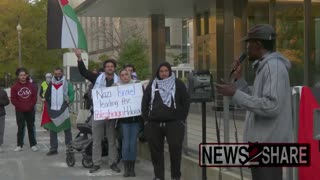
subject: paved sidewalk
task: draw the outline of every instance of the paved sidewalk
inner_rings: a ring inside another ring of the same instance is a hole
[[[151,180],[153,177],[153,169],[152,165],[149,161],[141,160],[137,161],[136,170],[137,177],[133,178],[126,178],[122,177],[122,173],[118,174],[114,173],[106,166],[107,162],[104,163],[103,170],[95,174],[88,173],[88,169],[84,168],[81,163],[82,158],[80,154],[76,156],[76,162],[75,166],[71,168],[66,165],[65,160],[64,133],[59,133],[59,155],[49,157],[45,155],[49,149],[49,133],[39,126],[40,122],[39,118],[41,113],[37,113],[36,124],[37,131],[36,129],[39,152],[33,152],[30,148],[27,133],[25,139],[25,145],[21,152],[14,152],[13,150],[16,146],[16,135],[17,129],[13,107],[11,105],[5,109],[7,109],[6,123],[4,141],[5,141],[3,146],[4,152],[0,154],[0,180],[74,180],[72,179],[79,180],[121,180]],[[73,137],[77,132],[73,129]],[[122,171],[123,169],[122,164],[120,164]],[[166,176],[170,175],[167,171]],[[166,179],[170,179],[168,176]]]

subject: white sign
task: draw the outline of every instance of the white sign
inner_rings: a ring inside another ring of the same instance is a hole
[[[129,117],[137,116],[141,115],[141,103],[143,94],[142,83],[135,83],[131,84],[115,86],[110,87],[93,89],[92,93],[94,112],[94,120],[98,120],[113,119]]]

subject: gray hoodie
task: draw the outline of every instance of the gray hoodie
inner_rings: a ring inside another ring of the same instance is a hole
[[[264,56],[263,60],[260,60],[256,70],[256,75],[252,89],[249,88],[248,85],[244,79],[238,80],[235,84],[237,88],[236,92],[232,98],[234,103],[247,110],[244,131],[244,142],[259,142],[264,143],[275,142],[292,142],[293,138],[293,123],[291,103],[291,92],[288,71],[290,69],[291,65],[290,61],[277,52],[273,52]]]

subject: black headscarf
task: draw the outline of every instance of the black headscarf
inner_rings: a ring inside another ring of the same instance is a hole
[[[159,73],[160,72],[160,68],[163,66],[167,67],[169,71],[169,78],[172,74],[172,70],[171,66],[168,62],[165,62],[161,63],[158,67],[156,74],[156,76],[160,81],[161,79]]]

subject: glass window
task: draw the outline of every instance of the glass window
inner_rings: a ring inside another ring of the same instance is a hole
[[[309,30],[311,33],[311,40],[314,42],[311,42],[311,46],[312,50],[311,53],[310,66],[310,70],[309,75],[311,84],[308,85],[320,87],[320,10],[320,0],[312,0],[312,15],[311,20],[312,18],[311,25],[311,29]]]
[[[165,27],[165,36],[166,40],[165,38],[166,42],[166,46],[170,46],[170,27]]]
[[[270,0],[263,0],[259,1],[253,0],[249,0],[248,3],[248,30],[251,26],[252,27],[257,24],[265,24],[269,23],[269,4]],[[252,62],[246,61],[245,62],[245,78],[250,85],[252,85],[255,77],[255,73],[252,67]],[[239,56],[236,52],[235,53],[237,54],[234,55]],[[240,53],[239,51],[238,54]]]
[[[189,50],[188,52],[189,48],[188,45],[189,28],[188,19],[183,19],[182,22],[182,63],[188,63],[189,61]]]
[[[203,53],[203,47],[204,45],[202,41],[201,41],[199,42],[198,43],[198,50],[197,48],[198,60],[197,66],[196,68],[200,70],[201,70],[205,69],[203,67],[203,56],[204,58]]]
[[[204,34],[209,34],[209,12],[205,12],[204,15],[204,23],[203,21],[204,27]]]
[[[265,23],[269,23],[269,4],[270,0],[263,0],[259,1],[253,0],[249,0],[248,3],[248,23],[249,27],[252,27],[253,25]]]
[[[291,86],[302,85],[304,81],[304,15],[303,2],[276,2],[275,16],[276,20],[276,32],[277,36],[276,43],[277,50],[290,60],[292,64],[292,66],[289,72],[291,84]]]
[[[304,17],[303,0],[274,0],[276,1],[264,0],[259,1],[253,0],[248,0],[248,28],[249,28],[257,24],[265,23],[269,24],[270,22],[274,24],[277,35],[276,44],[276,50],[281,53],[286,57],[292,62],[292,67],[289,72],[291,84],[291,86],[302,85],[304,80]],[[246,77],[251,85],[254,78],[254,73],[252,67],[247,60]]]
[[[201,14],[198,14],[196,17],[196,24],[197,32],[197,36],[201,36]]]

